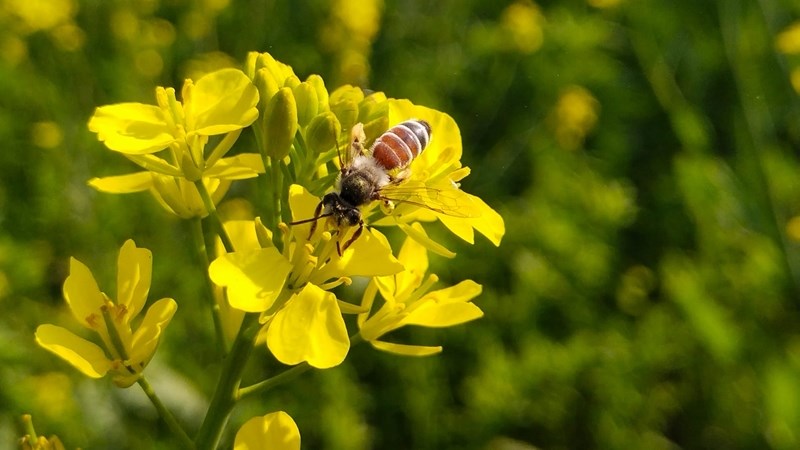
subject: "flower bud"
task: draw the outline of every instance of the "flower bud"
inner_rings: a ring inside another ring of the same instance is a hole
[[[352,100],[343,100],[331,105],[331,111],[334,113],[340,124],[342,129],[349,130],[358,122],[358,104]]]
[[[315,117],[310,123],[306,132],[306,143],[311,155],[318,155],[336,146],[338,137],[340,135],[342,128],[339,121],[334,113],[330,112],[325,112]]]
[[[319,103],[317,97],[317,93],[313,86],[307,82],[303,82],[293,89],[293,93],[297,104],[297,113],[299,125],[304,127],[317,115]]]
[[[291,89],[286,86],[277,91],[277,92],[269,102],[264,113],[264,123],[266,134],[265,149],[266,155],[275,160],[279,160],[287,156],[298,128],[298,114],[296,102]]]
[[[384,116],[388,115],[388,106],[389,104],[384,93],[380,92],[375,92],[364,98],[359,104],[359,121],[363,123],[369,122],[380,116]]]
[[[271,73],[265,68],[261,68],[256,73],[254,83],[258,89],[260,101],[260,110],[265,110],[268,103],[281,86],[273,77]]]
[[[318,112],[328,111],[330,109],[329,104],[329,96],[323,80],[319,75],[312,75],[307,78],[306,82],[312,85],[317,94],[318,104]]]

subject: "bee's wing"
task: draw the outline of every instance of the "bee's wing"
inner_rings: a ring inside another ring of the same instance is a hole
[[[406,181],[396,184],[391,184],[381,189],[381,199],[393,202],[397,210],[407,206],[424,208],[440,214],[462,218],[471,218],[480,216],[470,198],[454,184],[443,186],[429,186],[419,181]]]

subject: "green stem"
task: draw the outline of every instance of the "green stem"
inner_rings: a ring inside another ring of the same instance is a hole
[[[165,422],[176,437],[177,437],[181,444],[182,448],[189,449],[195,449],[195,445],[183,429],[169,410],[165,406],[155,392],[152,387],[143,375],[140,375],[137,382],[153,404],[157,410],[160,416]]]
[[[237,393],[244,369],[254,345],[254,341],[259,327],[259,313],[249,313],[245,316],[229,353],[224,361],[221,375],[211,401],[205,418],[195,439],[196,446],[200,450],[216,448],[231,412],[237,400]]]
[[[312,368],[306,361],[277,375],[262,381],[238,390],[238,398],[241,399],[260,393],[267,391],[292,380]],[[359,332],[350,337],[350,347],[364,341]]]
[[[271,166],[271,178],[273,182],[272,190],[273,200],[273,207],[271,224],[273,230],[277,230],[277,224],[283,219],[281,218],[282,212],[282,200],[281,196],[283,191],[285,190],[283,184],[283,174],[280,168],[281,161],[273,160],[273,164]]]
[[[220,237],[227,252],[234,252],[234,247],[224,227],[221,219],[211,198],[209,193],[206,188],[201,179],[194,182],[204,203],[205,208],[209,212],[209,216],[214,222]]]
[[[210,278],[208,273],[209,261],[208,252],[206,247],[206,243],[202,227],[202,222],[200,218],[192,218],[191,228],[197,254],[198,260],[201,265],[204,276],[206,282],[207,292],[206,298],[210,309],[215,330],[217,346],[220,354],[225,354],[228,344],[225,339],[219,304],[215,300],[213,283]]]
[[[312,368],[307,362],[304,362],[275,376],[249,386],[239,389],[237,394],[240,399],[259,393],[264,392],[292,380],[293,379]]]

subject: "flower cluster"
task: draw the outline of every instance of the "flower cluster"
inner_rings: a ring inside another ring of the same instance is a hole
[[[428,252],[453,258],[456,254],[431,238],[425,228],[437,221],[465,242],[473,243],[476,230],[498,246],[505,230],[501,216],[479,198],[460,190],[459,182],[471,171],[461,165],[462,146],[459,129],[450,115],[347,85],[329,93],[321,77],[313,75],[301,82],[290,67],[265,54],[250,53],[243,71],[225,68],[184,84],[180,102],[171,88],[156,88],[157,105],[126,103],[98,107],[88,124],[107,148],[123,155],[146,171],[89,180],[90,186],[109,193],[149,191],[171,214],[196,220],[210,215],[221,240],[209,256],[208,276],[214,287],[217,334],[228,352],[224,371],[205,420],[192,445],[213,449],[237,399],[274,387],[288,377],[286,373],[240,388],[242,367],[254,345],[262,345],[293,374],[312,368],[325,369],[342,364],[352,344],[365,340],[378,350],[404,355],[423,356],[441,352],[440,346],[415,346],[385,341],[386,334],[404,326],[449,327],[482,317],[481,309],[470,301],[480,294],[482,286],[469,279],[449,287],[433,289],[439,278],[428,274]],[[132,332],[131,321],[142,309],[150,284],[150,252],[127,241],[120,252],[117,304],[100,292],[87,268],[73,258],[63,293],[78,322],[100,334],[105,350],[54,325],[42,325],[37,332],[37,341],[90,376],[99,377],[110,371],[120,387],[143,380],[142,372],[176,308],[174,300],[164,299],[152,304],[138,329]],[[414,118],[427,121],[433,130],[430,144],[396,183],[407,195],[395,203],[375,201],[359,206],[364,228],[342,225],[333,212],[324,210],[321,197],[334,188],[350,147],[351,129],[363,127],[367,145],[396,123]],[[277,412],[245,422],[236,437],[235,448],[299,448],[299,430],[285,412]],[[258,215],[247,220],[222,221],[215,209],[233,181],[257,177],[261,182],[254,208]],[[350,283],[355,276],[368,279],[360,302],[341,298],[332,289]],[[259,151],[227,156],[244,128],[252,130]],[[395,254],[384,232],[395,226],[407,235],[401,249]],[[348,329],[345,314],[356,315],[355,329]],[[172,428],[168,413],[160,411]]]

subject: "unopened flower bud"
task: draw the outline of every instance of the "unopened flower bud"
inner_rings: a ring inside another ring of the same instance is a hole
[[[334,113],[340,124],[342,129],[349,130],[358,122],[358,105],[355,101],[349,100],[344,100],[342,101],[331,105],[331,111]]]
[[[339,120],[335,114],[331,112],[327,112],[314,117],[308,127],[306,133],[306,143],[309,150],[312,155],[318,155],[336,146],[338,137],[342,129]]]
[[[297,104],[297,113],[298,121],[300,126],[305,126],[317,115],[319,103],[317,97],[317,93],[313,86],[307,82],[303,82],[293,89],[293,93]]]
[[[285,87],[279,90],[268,103],[264,115],[264,123],[266,134],[265,149],[267,156],[275,160],[283,159],[288,153],[294,139],[298,126],[298,115],[297,106],[291,88]]]

